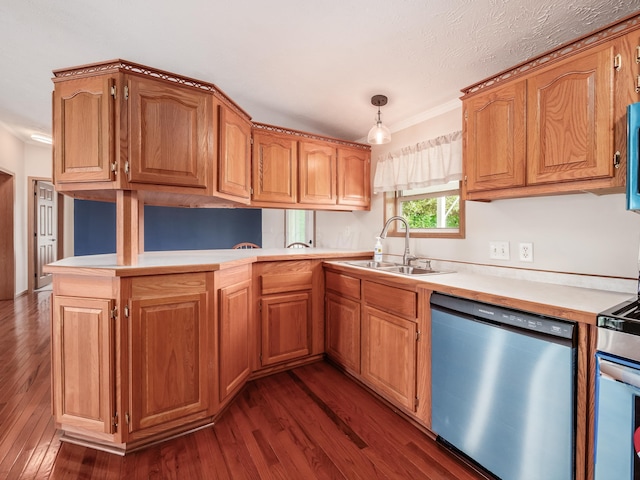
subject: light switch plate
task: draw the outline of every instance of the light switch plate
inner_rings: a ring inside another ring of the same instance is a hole
[[[505,260],[509,260],[510,256],[510,250],[508,241],[491,241],[490,244],[490,258],[492,259]]]

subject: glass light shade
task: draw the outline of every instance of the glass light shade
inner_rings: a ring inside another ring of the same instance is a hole
[[[385,144],[391,142],[391,134],[389,129],[385,126],[378,120],[376,124],[372,127],[368,134],[367,141],[371,144]]]

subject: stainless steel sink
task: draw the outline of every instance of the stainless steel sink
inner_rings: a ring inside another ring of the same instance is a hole
[[[397,273],[410,276],[417,275],[428,275],[448,273],[454,273],[449,271],[434,270],[429,268],[423,268],[415,266],[409,266],[388,262],[378,262],[371,260],[355,260],[344,262],[347,264],[360,267],[367,268],[390,273]]]
[[[355,260],[351,261],[344,262],[350,265],[367,268],[377,269],[389,267],[396,267],[397,264],[389,262],[378,262],[371,260]]]

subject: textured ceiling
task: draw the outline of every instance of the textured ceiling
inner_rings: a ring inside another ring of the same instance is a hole
[[[258,121],[354,140],[362,139],[373,123],[376,110],[369,102],[373,94],[386,94],[390,101],[382,110],[382,121],[394,129],[458,99],[460,89],[565,42],[640,10],[640,0],[321,0],[313,2],[294,0],[181,0],[63,0],[2,0],[0,7],[0,61],[3,66],[0,78],[0,121],[25,140],[31,132],[51,132],[51,70],[117,58],[124,59],[214,83]]]

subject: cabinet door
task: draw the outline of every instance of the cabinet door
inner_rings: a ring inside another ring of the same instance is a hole
[[[220,306],[219,323],[220,327],[219,342],[220,402],[225,399],[240,387],[251,373],[249,344],[250,340],[251,296],[251,280],[249,279],[243,282],[220,289],[219,294]]]
[[[538,184],[608,177],[613,175],[613,63],[613,46],[607,45],[596,52],[566,61],[529,79],[527,89],[528,127],[527,184]]]
[[[340,148],[338,152],[337,200],[337,204],[352,206],[370,208],[370,192],[371,188],[370,167],[370,155],[368,151],[364,150],[358,150],[346,149]]]
[[[263,297],[261,301],[262,354],[260,363],[264,366],[309,355],[310,351],[310,342],[311,294],[307,292],[301,293],[277,295]]]
[[[298,173],[297,162],[297,142],[289,136],[254,132],[253,157],[253,200],[261,202],[290,203],[295,203],[297,199],[297,177]]]
[[[463,113],[465,121],[465,146],[466,190],[470,192],[524,186],[525,182],[525,161],[526,145],[525,120],[526,116],[525,105],[525,81],[520,81],[464,101]]]
[[[130,145],[129,166],[129,181],[136,183],[193,187],[204,189],[208,186],[208,165],[213,159],[209,136],[212,126],[211,96],[207,93],[191,90],[159,81],[136,77],[129,77],[129,141]]]
[[[156,426],[162,426],[168,422],[178,419],[192,420],[206,416],[209,403],[207,378],[208,352],[208,325],[206,312],[207,300],[206,293],[167,295],[163,297],[133,300],[129,324],[130,348],[129,357],[131,409],[129,431],[133,432]]]
[[[416,323],[370,307],[365,307],[362,323],[362,358],[361,362],[362,378],[373,386],[377,391],[410,410],[415,412],[416,406]]]
[[[331,293],[327,293],[326,298],[326,308],[325,312],[326,318],[326,353],[339,364],[356,373],[360,373],[360,303]]]
[[[101,299],[53,296],[52,355],[53,410],[56,422],[100,433],[114,433],[115,395],[115,349],[114,345],[115,325],[110,313],[113,307],[113,300]]]
[[[250,198],[251,129],[251,122],[225,106],[219,105],[219,134],[218,191],[230,195],[246,199]]]
[[[303,204],[332,205],[336,203],[336,148],[330,144],[325,144],[314,142],[299,142],[299,202]]]
[[[110,91],[115,87],[115,79],[106,75],[60,82],[56,84],[53,96],[54,158],[54,168],[55,182],[108,182],[113,180],[112,165],[115,161],[114,148],[114,122],[115,100]]]

